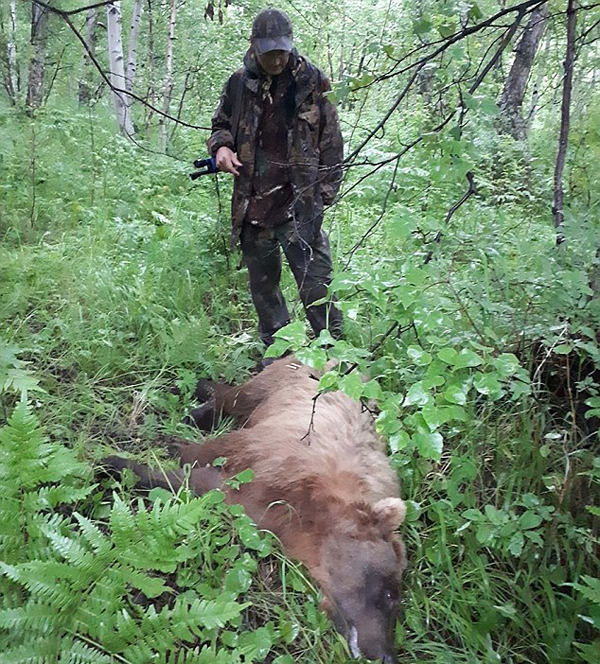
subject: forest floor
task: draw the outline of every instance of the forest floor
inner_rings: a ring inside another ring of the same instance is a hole
[[[348,648],[318,609],[317,592],[301,568],[285,558],[272,538],[259,537],[244,515],[212,498],[172,497],[159,490],[140,503],[131,476],[120,482],[93,474],[104,454],[120,451],[157,465],[165,462],[164,441],[174,435],[201,442],[203,434],[184,425],[198,376],[240,382],[262,357],[245,271],[228,248],[228,183],[221,175],[218,196],[213,176],[189,185],[186,163],[141,153],[98,123],[93,151],[86,151],[83,125],[61,113],[36,127],[35,167],[20,158],[20,142],[31,139],[31,126],[0,126],[5,176],[0,194],[0,421],[4,451],[0,461],[0,514],[8,520],[17,499],[22,511],[0,545],[3,573],[0,621],[6,661],[25,661],[26,649],[53,648],[79,654],[68,661],[149,662],[211,662],[347,662]],[[346,339],[327,349],[307,337],[292,275],[284,273],[284,289],[296,321],[277,343],[317,366],[330,356],[370,374],[372,394],[340,373],[331,383],[354,396],[378,399],[378,427],[387,440],[409,509],[403,532],[411,564],[404,583],[403,617],[395,630],[401,661],[443,664],[598,662],[600,614],[597,505],[600,470],[597,427],[600,354],[594,330],[600,317],[589,287],[597,232],[584,214],[573,214],[568,245],[557,251],[550,217],[526,191],[480,175],[479,192],[444,226],[447,212],[468,186],[462,178],[446,194],[432,195],[427,210],[411,202],[429,176],[412,166],[379,224],[384,186],[369,185],[330,211],[327,222],[336,264],[334,288],[346,317]],[[442,243],[424,243],[442,229]],[[547,185],[545,174],[528,191]]]

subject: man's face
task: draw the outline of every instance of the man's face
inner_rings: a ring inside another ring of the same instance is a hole
[[[258,60],[261,66],[266,73],[271,76],[275,76],[282,73],[288,63],[290,52],[285,50],[273,50],[257,56]]]

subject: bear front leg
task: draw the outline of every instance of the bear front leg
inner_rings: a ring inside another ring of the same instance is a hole
[[[102,459],[101,463],[110,474],[120,475],[125,468],[129,469],[139,478],[138,485],[148,489],[159,487],[177,493],[186,481],[186,472],[182,469],[170,471],[151,470],[149,466],[116,456],[110,456]],[[222,487],[223,477],[220,469],[209,466],[193,467],[189,475],[189,488],[199,496],[210,490]]]

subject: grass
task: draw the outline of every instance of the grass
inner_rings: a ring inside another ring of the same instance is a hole
[[[192,190],[183,185],[185,170],[166,158],[143,156],[110,133],[99,117],[93,154],[80,155],[86,126],[61,115],[29,125],[4,124],[1,135],[17,131],[34,143],[38,162],[34,179],[16,141],[8,145],[4,163],[8,177],[0,195],[5,240],[0,247],[0,319],[5,341],[17,346],[43,391],[30,391],[30,400],[50,439],[66,445],[92,464],[113,448],[160,460],[162,436],[200,437],[182,425],[196,374],[235,381],[245,377],[260,355],[245,274],[228,254],[225,228],[215,225],[216,199],[208,179]],[[553,402],[541,374],[531,393],[514,396],[508,388],[496,400],[472,391],[464,407],[466,419],[443,424],[444,450],[438,461],[401,447],[392,454],[410,510],[404,533],[411,562],[405,585],[404,618],[396,627],[401,662],[555,664],[585,661],[573,643],[591,644],[597,635],[585,617],[594,605],[572,586],[585,574],[598,577],[597,530],[585,508],[597,491],[593,471],[598,439],[577,436],[566,404]],[[553,231],[518,202],[498,207],[492,197],[472,203],[454,229],[448,229],[436,268],[410,287],[397,281],[415,244],[415,230],[423,220],[416,207],[409,218],[392,206],[391,217],[356,255],[348,274],[352,285],[341,294],[348,311],[348,338],[357,348],[371,347],[392,320],[417,319],[421,335],[389,340],[370,367],[388,393],[400,399],[425,370],[408,361],[405,350],[415,343],[434,354],[449,345],[488,344],[495,352],[479,351],[491,363],[497,351],[518,350],[523,365],[533,361],[530,342],[544,338],[556,347],[556,312],[580,305],[585,294],[574,265],[590,263],[589,242],[574,243],[570,265],[549,259]],[[338,664],[347,661],[348,649],[317,609],[316,593],[301,569],[276,552],[259,563],[245,600],[253,605],[244,615],[244,629],[255,631],[275,625],[280,632],[275,661]],[[357,209],[351,201],[339,206],[331,238],[339,263],[377,216],[377,189]],[[97,505],[84,507],[101,523],[112,501],[109,493],[116,488],[127,503],[135,506],[136,492],[106,480]],[[4,421],[18,401],[19,393],[6,389],[0,396]],[[408,430],[419,427],[420,408],[399,411]],[[565,291],[548,275],[556,269],[574,285]],[[285,275],[286,296],[299,306],[291,278]],[[235,643],[237,631],[230,628],[222,639]],[[224,577],[228,569],[219,563],[211,572]],[[31,182],[37,195],[32,215]],[[561,359],[547,367],[558,373]]]

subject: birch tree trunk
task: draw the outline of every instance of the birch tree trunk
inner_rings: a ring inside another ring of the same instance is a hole
[[[92,70],[90,66],[91,62],[90,54],[95,57],[96,46],[97,8],[90,8],[86,14],[85,33],[85,42],[89,51],[84,52],[83,72],[79,82],[79,104],[84,105],[89,103],[91,95],[91,76]]]
[[[171,5],[169,30],[168,34],[166,52],[165,80],[165,84],[163,96],[163,112],[168,114],[174,85],[173,70],[173,46],[175,31],[177,4],[177,0],[172,0]],[[167,141],[167,134],[165,121],[165,117],[161,115],[160,124],[160,132],[161,150],[166,153]]]
[[[127,136],[133,136],[134,130],[130,110],[125,89],[125,76],[122,40],[121,5],[120,0],[107,4],[107,27],[109,51],[110,76],[113,104],[118,124],[123,134]]]
[[[9,8],[8,29],[6,49],[7,65],[7,73],[6,86],[8,94],[12,104],[16,105],[20,89],[20,80],[17,62],[16,27],[16,0],[10,0]]]
[[[577,11],[577,0],[568,0],[567,15],[567,41],[564,65],[563,94],[561,108],[561,122],[558,151],[554,175],[554,201],[553,208],[554,224],[557,231],[557,241],[562,241],[561,230],[564,219],[564,205],[563,174],[566,158],[570,124],[570,112],[575,49]]]
[[[45,66],[47,38],[47,32],[48,10],[32,2],[31,39],[32,49],[33,53],[30,62],[29,76],[26,103],[29,114],[33,113],[41,104],[43,97],[43,89],[45,74]]]
[[[153,15],[152,8],[152,0],[148,0],[148,82],[147,97],[149,100],[152,107],[156,107],[155,90],[155,63],[154,40]],[[150,107],[146,107],[145,129],[148,130],[153,115],[153,111]]]
[[[129,37],[129,44],[127,65],[126,74],[126,90],[133,93],[137,59],[137,45],[143,10],[143,0],[136,0],[134,7]]]
[[[532,66],[544,29],[548,13],[548,7],[546,3],[535,8],[517,46],[514,61],[505,82],[499,103],[502,114],[500,127],[502,131],[510,134],[517,140],[523,140],[526,136],[526,125],[522,115],[522,106]]]

